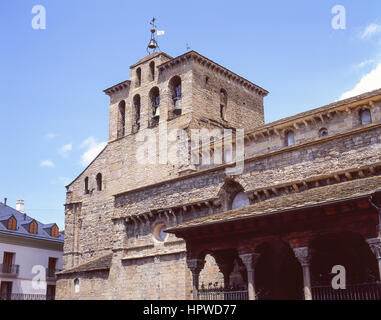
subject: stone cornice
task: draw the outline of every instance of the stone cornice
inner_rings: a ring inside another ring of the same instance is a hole
[[[103,92],[108,95],[110,96],[111,95],[124,89],[129,87],[131,83],[131,81],[130,80],[126,80],[113,86],[104,90]]]
[[[325,106],[305,112],[301,113],[297,115],[279,120],[248,131],[244,133],[245,142],[256,141],[261,138],[270,137],[274,135],[284,137],[286,132],[291,130],[293,131],[318,125],[322,126],[327,123],[333,118],[335,114],[346,113],[350,114],[365,108],[371,109],[375,107],[375,103],[381,100],[381,89],[358,96]],[[211,152],[218,146],[224,145],[223,139],[218,141],[210,143]],[[197,152],[201,155],[203,146],[201,145],[197,148],[192,149],[192,152]],[[236,139],[234,135],[233,135],[231,140],[234,145]],[[365,96],[367,98],[361,98]]]
[[[182,62],[187,61],[191,59],[205,67],[223,75],[230,81],[232,81],[239,85],[243,86],[248,90],[255,92],[263,97],[268,95],[268,91],[258,86],[246,79],[238,75],[224,67],[213,61],[209,59],[195,51],[190,51],[158,66],[159,70],[162,71],[166,69],[171,68],[176,65]]]
[[[381,123],[374,123],[365,126],[341,133],[334,135],[307,142],[286,147],[269,152],[264,153],[256,155],[249,157],[244,160],[245,163],[273,156],[279,154],[292,151],[334,140],[344,137],[367,131],[374,129],[381,128]],[[192,173],[188,175],[179,176],[174,178],[165,180],[155,183],[148,185],[146,185],[122,192],[113,195],[114,198],[122,196],[144,190],[157,187],[163,185],[170,183],[173,183],[177,181],[189,179],[197,176],[212,172],[224,170],[226,168],[235,166],[234,162],[233,164],[224,164],[216,166],[211,168],[203,169],[199,171]]]
[[[213,208],[211,207],[217,208],[222,205],[218,198],[214,198],[210,199],[206,199],[201,201],[193,202],[165,208],[155,208],[145,212],[134,215],[123,215],[115,216],[111,219],[114,220],[125,219],[126,223],[137,223],[150,221],[151,219],[162,218],[164,217],[168,219],[171,217],[176,218],[176,212],[180,211],[185,212],[192,210],[192,208],[200,208],[204,207]],[[123,205],[119,206],[123,208]]]

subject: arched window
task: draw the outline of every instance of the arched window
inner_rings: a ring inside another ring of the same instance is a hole
[[[51,229],[51,236],[54,237],[58,237],[59,235],[59,231],[57,226],[55,224]]]
[[[89,179],[87,176],[84,180],[84,182],[85,194],[89,194]]]
[[[135,95],[133,99],[134,116],[134,120],[135,132],[139,130],[140,126],[140,118],[141,102],[140,95]]]
[[[218,196],[221,200],[222,206],[222,210],[225,211],[232,210],[233,208],[233,201],[235,207],[239,201],[238,201],[242,195],[241,195],[237,198],[235,202],[234,201],[234,200],[237,196],[238,194],[243,193],[244,193],[244,190],[242,186],[237,182],[233,180],[230,179],[229,178],[221,188]]]
[[[328,130],[325,128],[321,128],[319,131],[319,135],[320,139],[321,137],[325,137],[328,136]]]
[[[155,62],[153,61],[149,64],[150,72],[150,80],[153,81],[155,80]]]
[[[118,135],[117,133],[118,138],[123,137],[125,134],[125,115],[126,105],[124,100],[119,103],[118,127]]]
[[[32,221],[29,226],[29,232],[35,234],[39,233],[38,232],[38,226],[36,221]]]
[[[291,146],[295,144],[294,132],[292,131],[288,131],[286,134],[286,144],[287,146]]]
[[[227,93],[225,89],[221,89],[220,92],[220,115],[221,119],[226,120],[226,114],[228,101],[228,97]]]
[[[166,229],[166,225],[162,222],[158,223],[157,223],[153,229],[153,236],[156,241],[163,242],[165,241],[168,235],[165,231]]]
[[[250,205],[250,201],[247,195],[243,192],[239,192],[233,199],[232,204],[232,210],[233,210],[248,206]]]
[[[182,91],[182,87],[181,78],[178,76],[174,76],[169,82],[169,87],[174,107],[174,110],[173,110],[176,115],[180,115],[181,113],[181,105]]]
[[[160,93],[158,87],[153,87],[155,88],[152,88],[149,95],[151,103],[151,105],[152,117],[155,118],[160,116],[159,108],[160,104]]]
[[[361,124],[364,125],[372,123],[371,115],[370,110],[366,109],[365,109],[360,112],[360,116]]]
[[[79,293],[80,289],[79,283],[79,279],[75,279],[74,281],[74,285],[75,293]]]
[[[100,191],[102,190],[102,174],[100,173],[99,172],[96,176],[96,178],[97,190]]]
[[[136,71],[136,84],[139,88],[141,85],[141,68],[138,68]]]
[[[14,218],[13,216],[9,218],[8,221],[8,229],[11,230],[16,230],[17,226],[17,219],[16,221],[15,216]]]

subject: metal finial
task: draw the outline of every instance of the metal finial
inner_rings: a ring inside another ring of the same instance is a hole
[[[152,25],[150,32],[151,30],[151,38],[146,50],[149,54],[157,51],[155,50],[157,49],[161,50],[160,49],[158,45],[157,41],[155,37],[156,27],[155,23],[156,19],[154,16],[150,23],[151,27]]]
[[[187,42],[186,44],[186,50],[189,51],[191,50],[191,48]]]

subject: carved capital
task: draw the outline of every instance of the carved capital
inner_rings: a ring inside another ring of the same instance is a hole
[[[260,257],[260,254],[256,253],[250,253],[246,254],[240,254],[239,257],[240,257],[248,272],[253,271],[254,271],[255,266],[258,261]]]
[[[188,268],[191,270],[192,274],[198,275],[204,267],[205,263],[205,260],[199,259],[188,259],[187,262]]]
[[[375,239],[368,239],[367,241],[369,245],[370,248],[378,260],[381,260],[381,239],[377,238],[373,238]]]
[[[293,250],[297,259],[298,259],[300,263],[304,268],[304,266],[308,266],[310,265],[310,261],[309,248],[307,247],[301,247],[299,248],[294,248]]]

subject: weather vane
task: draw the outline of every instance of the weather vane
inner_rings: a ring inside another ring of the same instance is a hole
[[[156,27],[155,23],[156,19],[154,16],[150,23],[152,27],[151,28],[151,38],[146,50],[149,54],[157,51],[156,50],[157,48],[160,52],[160,50],[159,46],[155,37]]]

